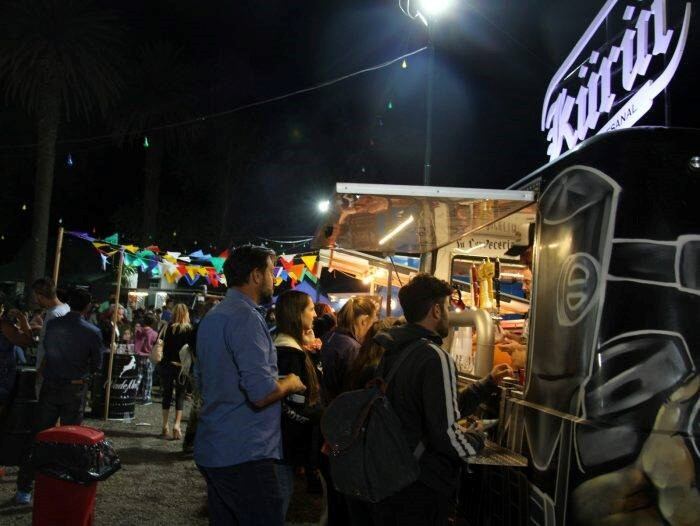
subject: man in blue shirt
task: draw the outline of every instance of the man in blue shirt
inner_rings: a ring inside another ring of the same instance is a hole
[[[203,400],[195,438],[194,458],[207,483],[210,521],[211,525],[284,526],[283,499],[276,471],[276,461],[281,459],[280,400],[290,394],[304,391],[305,387],[294,373],[278,380],[276,351],[259,305],[270,302],[273,291],[274,252],[264,248],[247,245],[235,249],[224,264],[224,271],[229,289],[224,300],[207,314],[199,325],[197,337],[197,372]]]
[[[99,329],[83,319],[91,307],[91,296],[86,290],[74,289],[69,295],[70,312],[47,323],[44,341],[45,355],[43,366],[43,380],[33,428],[34,434],[54,426],[60,417],[62,425],[81,425],[83,418],[85,401],[90,375],[98,371],[101,366],[104,347]],[[33,482],[33,473],[27,460],[20,468],[17,480],[17,493],[14,501],[20,504],[28,504],[31,500],[31,493]]]

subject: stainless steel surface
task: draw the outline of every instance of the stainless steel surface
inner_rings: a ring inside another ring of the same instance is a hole
[[[314,244],[317,248],[338,247],[370,252],[394,252],[421,254],[435,250],[520,210],[534,202],[534,193],[526,191],[392,185],[379,185],[338,183],[334,200],[333,209],[318,230]]]
[[[488,375],[493,367],[494,329],[494,323],[490,315],[485,311],[480,309],[476,310],[469,309],[459,312],[449,312],[449,322],[451,327],[459,327],[470,326],[475,328],[477,333],[476,354],[474,370],[475,374],[479,377],[484,377]]]
[[[471,465],[487,465],[498,466],[521,467],[527,467],[528,463],[527,458],[515,452],[500,446],[493,442],[487,440],[485,445],[481,452],[477,455],[468,459],[467,463]]]

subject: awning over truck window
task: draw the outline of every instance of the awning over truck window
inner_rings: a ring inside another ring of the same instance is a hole
[[[526,207],[534,202],[534,193],[530,191],[477,189],[396,185],[337,183],[336,190],[331,209],[318,231],[315,240],[315,248],[337,247],[366,252],[375,252],[419,254],[432,251],[493,223]]]

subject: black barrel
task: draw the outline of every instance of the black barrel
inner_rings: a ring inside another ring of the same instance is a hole
[[[139,379],[136,354],[115,354],[113,359],[112,380],[108,415],[108,419],[134,419],[136,397],[139,385]],[[101,373],[95,377],[93,385],[92,412],[94,417],[104,417],[105,391],[107,383],[107,376],[109,364],[109,356],[107,352],[103,357],[103,365]]]

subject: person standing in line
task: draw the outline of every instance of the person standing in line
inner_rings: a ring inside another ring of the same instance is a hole
[[[44,340],[45,355],[44,360],[43,381],[33,427],[33,435],[54,426],[59,417],[63,425],[82,425],[86,395],[91,375],[99,371],[102,363],[102,354],[105,350],[99,329],[84,319],[90,309],[91,297],[87,290],[75,289],[69,295],[70,312],[45,324],[46,330]],[[15,501],[19,504],[30,504],[33,482],[33,471],[27,457],[18,474]]]
[[[45,354],[44,341],[47,324],[53,319],[63,316],[70,311],[69,305],[61,302],[58,298],[56,292],[56,285],[51,278],[41,278],[32,283],[32,288],[36,302],[45,310],[43,324],[41,328],[36,357],[37,376],[36,385],[37,397],[40,392],[43,375],[42,376],[43,362]]]
[[[169,414],[173,396],[173,389],[175,393],[175,402],[176,406],[175,419],[173,427],[173,439],[182,439],[181,422],[186,392],[186,378],[181,375],[182,365],[180,361],[180,351],[185,344],[193,348],[195,335],[194,326],[190,323],[189,310],[184,303],[179,303],[173,308],[172,321],[163,335],[163,356],[159,366],[159,372],[162,390],[162,435],[165,439],[170,437],[169,426]]]
[[[137,324],[135,328],[134,341],[134,350],[139,360],[142,373],[142,377],[139,384],[138,399],[145,405],[151,403],[153,364],[149,358],[152,350],[158,339],[158,334],[155,329],[157,322],[155,316],[151,313],[146,313],[143,320],[143,325]]]
[[[207,484],[210,524],[215,526],[236,524],[242,526],[284,526],[283,498],[276,463],[281,459],[281,400],[291,394],[303,392],[306,388],[297,375],[291,374],[278,380],[277,353],[259,306],[270,303],[273,292],[274,252],[262,247],[246,245],[234,249],[224,264],[224,273],[229,287],[225,299],[208,313],[199,326],[197,336],[198,383],[202,392],[202,406],[195,436],[194,459]]]
[[[350,298],[338,313],[336,328],[325,336],[320,353],[323,374],[322,381],[324,404],[328,404],[344,391],[349,366],[356,358],[370,328],[377,318],[379,306],[372,298],[365,296]],[[343,526],[350,524],[349,519],[348,500],[343,495],[335,490],[330,469],[327,444],[324,444],[319,461],[321,474],[325,480],[328,526]]]
[[[319,380],[314,363],[304,346],[314,342],[313,322],[315,317],[314,303],[310,296],[300,291],[289,290],[279,296],[276,303],[277,334],[275,341],[280,375],[296,374],[308,388],[306,394],[293,394],[282,400],[282,419],[281,423],[283,451],[283,458],[279,465],[283,492],[285,516],[293,493],[294,485],[295,468],[306,468],[314,452],[312,451],[314,426],[320,422],[322,411]]]
[[[420,474],[417,481],[374,506],[374,523],[383,526],[426,525],[447,526],[449,518],[451,502],[457,489],[461,467],[469,457],[476,455],[483,448],[485,439],[483,433],[477,430],[466,431],[459,426],[460,412],[456,387],[456,366],[451,356],[440,345],[449,332],[448,309],[452,290],[447,283],[428,274],[419,274],[399,290],[399,298],[407,324],[379,332],[373,339],[385,349],[379,372],[383,374],[391,369],[404,352],[416,342],[423,341],[403,361],[387,390],[387,396],[399,420],[411,450],[421,447],[425,448],[419,460]],[[459,399],[466,408],[468,401]]]

